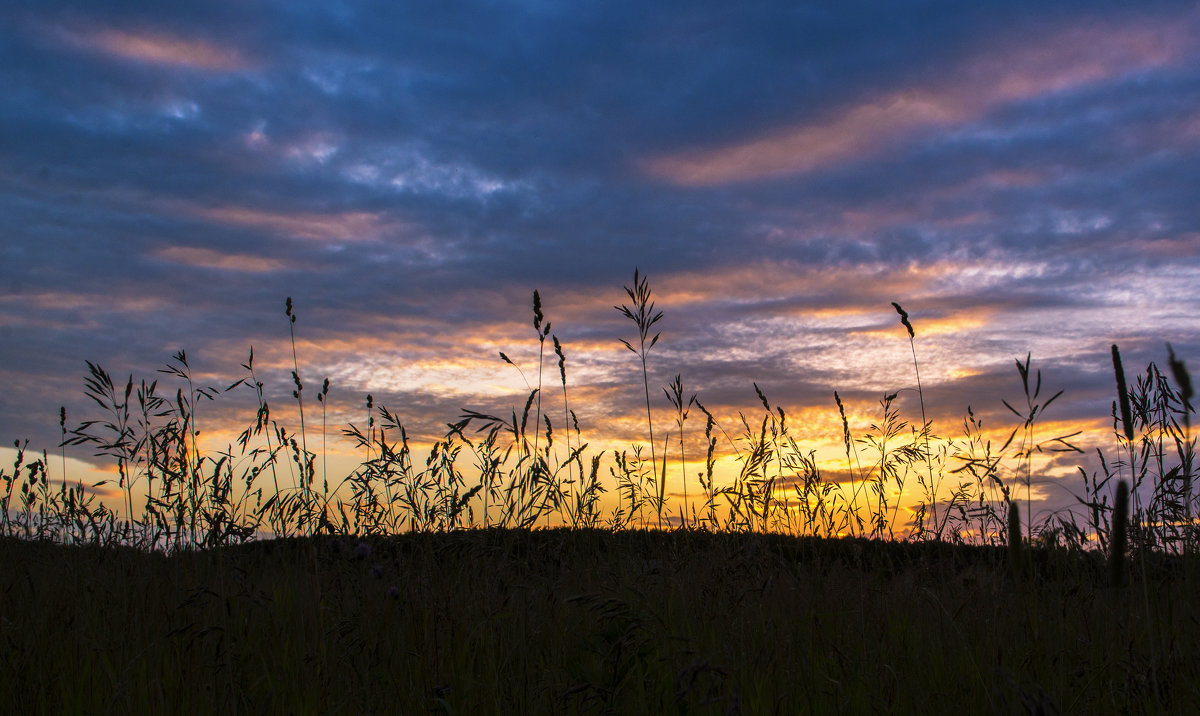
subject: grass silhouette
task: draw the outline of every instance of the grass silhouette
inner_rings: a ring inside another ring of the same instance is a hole
[[[179,387],[128,378],[123,384],[90,361],[84,391],[103,414],[71,427],[60,409],[61,448],[83,445],[116,464],[120,506],[105,505],[86,485],[48,479],[48,458],[18,441],[15,463],[0,472],[0,674],[0,709],[36,704],[45,712],[166,711],[370,712],[435,711],[558,713],[965,711],[1068,713],[1186,711],[1198,696],[1200,625],[1191,615],[1196,573],[1190,376],[1170,350],[1171,383],[1153,364],[1129,383],[1113,345],[1118,394],[1111,409],[1117,450],[1084,479],[1077,509],[1034,520],[1030,507],[1035,453],[1076,450],[1071,435],[1039,440],[1035,429],[1049,404],[1030,357],[1015,362],[1026,400],[1006,441],[994,446],[969,408],[963,435],[936,451],[923,403],[920,427],[902,420],[893,392],[879,400],[879,417],[856,437],[836,391],[849,480],[831,480],[793,434],[787,413],[754,384],[763,412],[741,413],[735,438],[677,376],[664,390],[675,411],[659,462],[649,402],[648,352],[660,338],[650,330],[661,320],[645,277],[636,271],[622,314],[637,323],[639,341],[622,341],[641,361],[650,447],[591,453],[569,402],[566,353],[533,293],[539,375],[520,409],[501,416],[466,409],[419,459],[399,416],[367,395],[365,422],[344,429],[364,458],[355,470],[332,484],[322,456],[273,417],[250,352],[243,375],[223,391],[196,385],[182,350],[161,371]],[[197,407],[235,389],[255,393],[254,418],[226,449],[206,454],[198,440]],[[701,495],[673,510],[666,490],[667,449],[676,439],[686,486],[685,430],[692,405],[705,416]],[[563,425],[542,404],[542,359],[548,337],[559,362]],[[738,472],[720,485],[714,468],[721,439],[738,456]],[[293,351],[293,398],[304,407],[291,299],[286,306]],[[921,486],[911,520],[899,520],[913,478]],[[919,371],[909,315],[896,303]],[[324,444],[328,379],[318,395]],[[607,509],[600,498],[611,489],[620,499]],[[1024,482],[1027,510],[1020,511],[1016,489]]]

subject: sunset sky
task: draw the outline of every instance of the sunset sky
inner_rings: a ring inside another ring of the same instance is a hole
[[[640,363],[620,342],[637,332],[615,309],[639,268],[664,315],[648,367],[658,436],[673,425],[661,387],[676,376],[737,435],[739,412],[761,419],[753,382],[788,412],[797,435],[836,459],[842,432],[832,391],[841,394],[859,431],[878,418],[878,399],[899,389],[903,417],[919,422],[911,348],[891,301],[911,313],[926,404],[938,435],[957,437],[968,406],[1000,432],[1014,420],[999,401],[1023,401],[1014,360],[1030,354],[1050,393],[1066,390],[1046,414],[1043,436],[1083,429],[1080,446],[1112,449],[1110,345],[1119,343],[1129,374],[1166,360],[1166,342],[1191,366],[1200,366],[1200,13],[1196,3],[586,2],[18,2],[0,6],[0,373],[0,437],[57,451],[60,404],[72,423],[102,416],[82,395],[86,358],[115,374],[174,384],[154,370],[185,348],[199,382],[223,388],[240,377],[251,347],[278,418],[296,430],[285,298],[295,301],[298,358],[310,407],[324,377],[330,378],[330,433],[364,419],[366,394],[404,418],[418,442],[437,437],[463,410],[519,411],[538,368],[530,298],[535,288],[565,353],[572,406],[593,448],[627,447],[646,438]],[[200,410],[201,429],[230,436],[254,417],[248,392],[239,391]],[[1041,488],[1044,511],[1071,503],[1078,476]],[[561,422],[557,367],[548,354],[545,396]],[[1086,454],[1046,468],[1045,476],[1072,475]],[[689,440],[697,446],[704,421],[692,414]]]

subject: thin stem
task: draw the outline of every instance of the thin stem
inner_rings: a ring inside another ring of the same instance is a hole
[[[302,393],[303,387],[299,374],[297,354],[294,333],[294,325],[296,321],[296,316],[293,311],[292,300],[290,296],[286,300],[286,314],[289,319],[289,331],[293,360],[293,370],[292,374],[295,387],[294,396],[297,401],[299,409],[301,432],[301,447],[303,451],[302,461],[299,465],[301,486],[307,501],[311,478],[306,477],[307,471],[308,454],[306,443],[306,435]]]
[[[631,305],[613,306],[623,315],[633,321],[638,326],[639,342],[636,350],[628,340],[621,339],[622,344],[639,356],[642,368],[648,427],[650,441],[652,474],[659,488],[660,496],[664,495],[665,475],[659,479],[648,384],[648,368],[647,359],[648,353],[659,340],[661,333],[657,333],[650,339],[650,328],[662,318],[662,311],[655,312],[647,279],[635,268],[633,287],[624,287],[630,299]],[[662,499],[658,505],[658,523],[661,528]]]

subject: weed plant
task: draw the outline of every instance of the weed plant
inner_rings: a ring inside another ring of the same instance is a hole
[[[647,443],[608,453],[590,454],[569,399],[566,355],[535,290],[532,321],[538,343],[537,384],[530,385],[522,410],[499,416],[466,408],[419,461],[400,416],[367,396],[365,422],[343,430],[365,456],[358,468],[331,485],[324,458],[309,450],[304,424],[296,434],[274,419],[250,352],[242,377],[223,390],[195,384],[186,353],[180,350],[160,372],[175,381],[174,396],[157,381],[117,383],[102,367],[89,361],[84,393],[104,414],[68,428],[65,409],[60,411],[61,448],[84,445],[115,463],[121,507],[104,506],[79,482],[47,480],[47,454],[28,462],[25,443],[17,443],[16,465],[0,472],[0,534],[171,551],[236,544],[261,537],[381,535],[484,527],[527,528],[540,524],[618,529],[648,526],[642,510],[651,507],[653,524],[685,526],[712,531],[779,531],[798,536],[925,540],[997,544],[1006,540],[1009,505],[1025,490],[1025,536],[1076,549],[1109,550],[1114,476],[1129,480],[1131,502],[1127,547],[1135,553],[1182,553],[1197,547],[1190,379],[1184,363],[1169,351],[1175,387],[1153,363],[1127,387],[1117,347],[1112,350],[1119,397],[1113,403],[1115,452],[1099,451],[1100,470],[1082,474],[1081,508],[1036,519],[1032,511],[1035,455],[1077,450],[1074,434],[1041,439],[1036,424],[1063,391],[1044,399],[1041,373],[1027,358],[1015,361],[1025,401],[1004,404],[1019,420],[1003,443],[994,446],[971,407],[957,439],[939,440],[923,410],[920,425],[902,418],[894,391],[880,398],[877,418],[862,435],[853,435],[840,394],[832,396],[842,422],[847,478],[826,478],[813,451],[804,449],[791,433],[787,413],[753,383],[762,414],[739,413],[739,437],[732,437],[696,395],[687,396],[681,375],[662,388],[674,411],[674,430],[656,447],[649,397],[648,354],[662,335],[651,331],[661,320],[647,278],[635,271],[628,304],[617,309],[638,326],[638,341],[620,341],[639,358],[647,407]],[[253,420],[226,449],[204,454],[198,441],[197,409],[236,389],[252,389],[257,407]],[[702,494],[670,510],[666,470],[669,445],[677,444],[681,488],[688,493],[687,419],[693,406],[703,413],[706,460],[697,478]],[[543,406],[543,355],[549,339],[556,357],[563,403],[559,426]],[[289,297],[285,309],[293,355],[293,397],[303,416],[303,385],[295,352],[296,311]],[[740,464],[735,477],[721,486],[714,475],[721,437]],[[915,332],[906,310],[895,306],[909,337],[916,369]],[[320,389],[322,446],[326,441],[327,378]],[[911,518],[903,508],[914,480],[920,487]],[[617,505],[604,514],[601,497],[610,490],[618,495]],[[526,375],[503,351],[499,358]]]
[[[647,442],[604,453],[591,453],[569,399],[566,353],[533,292],[538,364],[521,409],[498,415],[467,409],[418,457],[400,416],[366,396],[364,420],[343,430],[364,457],[355,470],[331,484],[324,457],[329,380],[320,388],[322,456],[308,450],[293,301],[286,302],[299,433],[276,421],[250,352],[241,377],[224,389],[198,385],[182,350],[160,371],[171,383],[119,380],[89,361],[84,393],[101,413],[72,427],[60,408],[62,481],[49,478],[50,455],[18,440],[12,468],[0,469],[0,710],[36,703],[43,712],[259,711],[296,713],[431,710],[495,713],[830,712],[1185,712],[1197,698],[1199,633],[1190,606],[1197,541],[1190,375],[1168,346],[1171,381],[1152,363],[1129,383],[1114,345],[1113,449],[1098,451],[1099,470],[1081,473],[1079,508],[1036,518],[1031,509],[1038,454],[1078,451],[1072,435],[1042,438],[1038,423],[1062,391],[1044,399],[1041,373],[1028,357],[1015,362],[1025,401],[1003,402],[1018,420],[1005,441],[995,445],[970,407],[959,438],[940,440],[926,416],[910,316],[894,303],[910,339],[922,411],[919,425],[904,419],[894,391],[883,395],[868,430],[855,436],[838,392],[846,475],[832,480],[793,433],[787,413],[754,384],[757,407],[738,414],[736,438],[684,383],[681,373],[664,388],[675,423],[656,447],[647,358],[660,320],[647,279],[637,271],[620,312],[638,326],[638,339],[621,342],[639,358],[647,407]],[[254,392],[255,416],[230,446],[206,453],[198,440],[200,408],[234,390]],[[68,446],[85,446],[114,464],[120,506],[109,506],[65,471]],[[691,407],[703,414],[704,463],[692,477],[686,452]],[[558,361],[562,413],[543,395],[543,359],[548,338]],[[683,499],[674,510],[666,487],[668,448],[677,443]],[[724,485],[715,474],[720,445],[737,458],[738,470]],[[918,503],[910,518],[903,512],[915,484]],[[698,480],[700,495],[687,498],[688,477]],[[615,507],[601,506],[607,491],[617,493]],[[504,352],[499,359],[526,375]]]

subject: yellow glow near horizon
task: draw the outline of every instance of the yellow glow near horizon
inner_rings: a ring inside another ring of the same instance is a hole
[[[831,434],[799,439],[801,451],[812,449],[824,481],[836,482],[843,508],[855,503],[865,522],[878,499],[875,486],[879,455],[856,441],[853,463],[847,463],[838,419],[825,417],[817,422]],[[335,428],[322,437],[313,413],[309,411],[308,450],[315,452],[315,488],[321,492],[326,474],[331,489],[348,499],[343,481],[360,466],[366,455],[363,448],[354,446]],[[116,486],[116,467],[111,461],[93,465],[73,457],[67,459],[67,479],[72,486],[80,481],[106,505],[124,515],[126,494]],[[917,504],[926,498],[918,481],[926,469],[923,462],[910,465],[903,494],[892,479],[883,482],[898,536],[904,532]],[[679,461],[677,437],[666,431],[668,416],[660,410],[657,422],[667,449],[666,472],[668,503],[665,513],[675,515],[684,508],[684,465]],[[704,499],[698,475],[704,470],[703,420],[693,417],[688,424],[686,489],[689,506],[699,511]],[[627,450],[640,442],[635,438],[626,443],[584,435],[589,444],[588,455],[605,454],[599,476],[608,491],[600,503],[603,515],[610,515],[623,500],[608,470],[613,467],[612,450]],[[743,467],[743,457],[748,447],[730,422],[726,427],[736,442],[733,447],[719,430],[714,475],[716,489],[731,485]],[[235,430],[201,414],[200,453],[210,456],[201,473],[211,471],[212,461],[234,441]],[[1009,486],[1015,499],[1041,501],[1051,496],[1046,485],[1036,481],[1030,493],[1024,483],[1024,465],[1009,458],[1000,476]],[[284,450],[274,476],[262,471],[254,485],[270,494],[276,480],[283,491],[295,490],[299,480],[289,452]],[[801,476],[791,469],[774,463],[764,477],[777,479],[774,497],[795,509],[794,481]],[[1051,468],[1052,455],[1036,453],[1028,468],[1038,480],[1068,478],[1074,475],[1072,467]],[[1061,420],[1040,425],[1036,437],[1041,440],[1078,429],[1102,429],[1101,422],[1080,426]],[[965,476],[955,477],[947,471],[957,463],[949,462],[937,471],[939,501],[945,500]],[[134,515],[140,514],[147,486],[144,474],[132,468]],[[419,471],[433,441],[415,436],[410,441],[414,467]],[[235,494],[242,490],[240,481],[254,464],[249,457],[239,457],[234,449]],[[467,448],[460,458],[459,467],[469,487],[474,484],[473,457]],[[559,432],[550,466],[561,465],[566,456],[566,443]],[[51,482],[62,481],[61,460],[54,454],[47,456]],[[982,436],[997,445],[1006,438],[1011,425],[987,430]],[[867,433],[861,424],[865,417],[852,417],[852,437],[857,440]],[[627,430],[636,431],[645,428],[640,416],[623,417],[629,424]],[[911,441],[911,432],[903,432],[891,446],[892,450]],[[652,526],[658,522],[648,507],[643,509],[642,520]],[[803,424],[804,411],[798,411],[788,419],[795,425]],[[0,461],[12,462],[13,449],[0,450]],[[930,442],[934,453],[949,443],[943,438]],[[253,439],[250,448],[267,446],[268,437]],[[718,515],[726,515],[727,501],[718,499]],[[575,467],[560,472],[560,478],[579,475]],[[994,501],[999,498],[993,485],[985,484]],[[650,456],[649,446],[642,442],[644,459]],[[756,430],[759,417],[747,416]],[[485,520],[477,505],[476,522]],[[601,421],[600,429],[612,426],[610,421]],[[41,456],[27,453],[26,462]],[[98,489],[91,487],[102,481],[108,484]],[[399,438],[392,430],[389,443]],[[572,445],[577,445],[578,437],[571,435]],[[660,444],[658,459],[664,460]],[[585,471],[591,462],[584,460]],[[560,518],[552,515],[551,524]]]
[[[853,440],[858,441],[879,418],[878,396],[901,389],[902,419],[919,423],[907,337],[886,298],[898,290],[956,281],[984,283],[1039,270],[1038,264],[991,267],[984,261],[961,265],[948,261],[912,269],[809,272],[786,266],[751,268],[706,276],[697,272],[664,275],[659,304],[674,315],[696,316],[724,348],[715,366],[744,381],[740,406],[730,404],[734,389],[722,384],[722,402],[709,405],[737,447],[718,429],[714,478],[718,489],[732,483],[742,468],[742,412],[755,434],[764,414],[750,387],[756,376],[742,373],[738,361],[751,365],[762,353],[753,335],[771,335],[763,350],[786,357],[783,375],[818,370],[844,385],[830,385],[827,395],[783,403],[790,432],[805,455],[811,449],[825,481],[838,483],[846,501],[858,490],[858,509],[866,509],[877,455],[855,441],[857,459],[848,465],[832,389],[848,387],[855,397],[843,396]],[[424,316],[386,316],[359,324],[355,316],[315,337],[302,330],[296,346],[304,382],[307,448],[317,454],[317,485],[321,485],[327,464],[331,490],[357,469],[367,454],[340,434],[348,422],[365,429],[365,394],[374,393],[376,407],[386,404],[406,423],[416,470],[461,408],[486,408],[506,419],[521,410],[530,389],[536,386],[537,343],[526,320],[496,322],[438,332],[436,321]],[[628,334],[629,326],[613,324],[618,332],[611,340],[566,341],[570,406],[578,414],[583,435],[570,434],[571,447],[588,442],[588,457],[602,453],[603,512],[609,515],[621,499],[611,474],[614,452],[642,445],[644,459],[651,455],[642,403],[640,367],[615,336]],[[997,364],[963,352],[962,345],[974,332],[994,330],[1000,308],[953,309],[925,303],[926,315],[914,314],[925,388],[951,389],[986,373]],[[654,388],[655,458],[666,463],[667,512],[678,513],[685,484],[690,505],[700,506],[701,487],[697,475],[705,467],[704,418],[694,407],[686,427],[687,475],[679,458],[679,435],[659,389]],[[240,388],[237,395],[198,405],[201,451],[213,457],[226,449],[254,416],[253,394]],[[555,438],[551,466],[562,464],[568,454],[557,362],[547,341],[543,369],[543,412],[553,421]],[[294,366],[281,305],[278,339],[255,350],[259,378],[273,383],[276,397]],[[613,312],[613,295],[563,293],[561,304],[547,304],[548,315],[565,326]],[[902,496],[891,481],[884,486],[897,511],[898,531],[924,496],[917,480],[924,466],[913,465]],[[807,292],[830,292],[846,282],[869,285],[874,295],[804,311]],[[1084,449],[1105,438],[1104,416],[1078,425],[1054,421],[1038,425],[1038,440],[1085,428]],[[1035,502],[1057,497],[1037,480],[1072,477],[1073,471],[1040,454],[1033,461]],[[935,452],[947,444],[944,438],[961,427],[953,406],[929,405],[939,438],[930,444]],[[300,420],[294,401],[272,401],[272,416],[299,438]],[[656,349],[662,360],[681,361],[687,391],[705,395],[713,386],[687,384],[687,355],[671,354],[673,335]],[[328,375],[336,401],[327,406],[326,435],[321,434],[316,390]],[[775,497],[793,501],[794,470],[773,465],[769,474],[779,480]],[[276,466],[280,489],[293,490],[298,480],[289,455]],[[228,363],[219,373],[199,371],[195,360],[197,384],[229,385]],[[755,291],[767,284],[772,292],[765,310],[747,315],[739,302],[765,299]],[[203,363],[230,353],[242,361],[246,348],[219,341]],[[947,474],[952,464],[939,472],[938,498],[945,501],[959,480]],[[1011,460],[1002,477],[1020,498],[1026,492]],[[985,437],[999,446],[1012,428],[1011,422],[989,427]],[[220,263],[225,255],[205,250],[190,254],[184,249],[179,258]],[[475,476],[473,456],[465,449],[458,465],[470,487]],[[124,511],[124,497],[106,485],[105,504]],[[529,430],[544,445],[544,425],[531,415]],[[70,294],[46,296],[48,304],[74,306]],[[520,365],[526,378],[498,358],[502,349]],[[248,459],[235,456],[235,478],[250,466]],[[913,439],[907,429],[888,448],[893,449]],[[777,297],[793,301],[777,312],[769,302]],[[113,477],[103,469],[92,469],[93,482]],[[272,487],[275,481],[260,474],[256,487]],[[705,295],[694,286],[705,285],[720,293]],[[775,408],[774,387],[763,385]],[[527,312],[522,296],[513,306]],[[250,446],[266,447],[265,436]],[[145,502],[134,496],[135,512]]]

